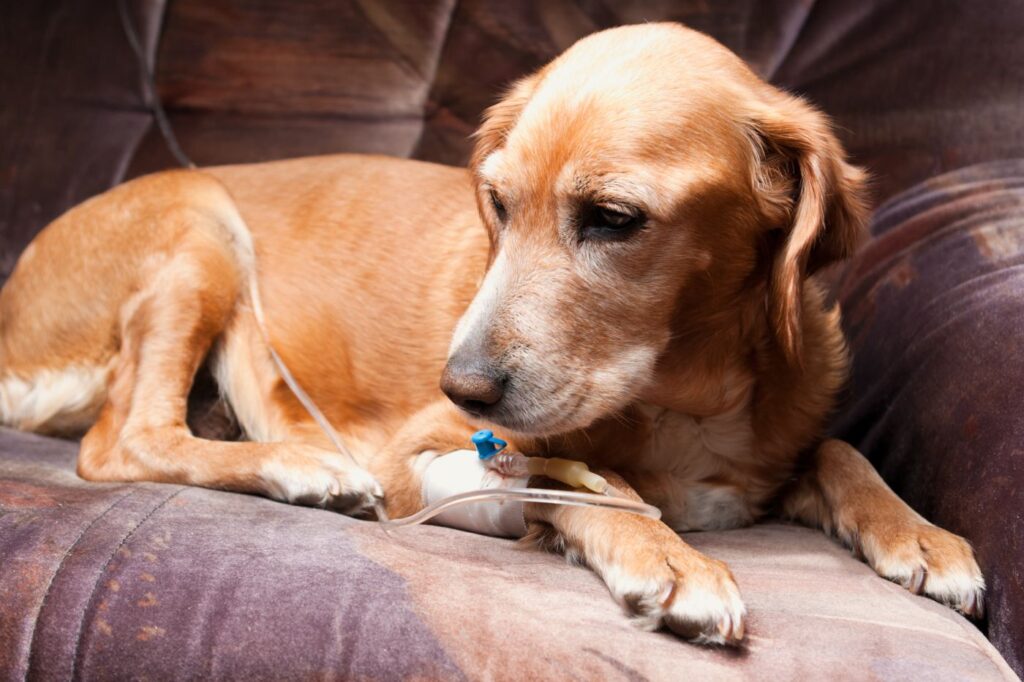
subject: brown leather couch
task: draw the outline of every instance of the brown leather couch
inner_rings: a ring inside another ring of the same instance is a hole
[[[585,33],[622,23],[675,19],[717,37],[775,83],[805,95],[834,116],[853,159],[871,169],[878,202],[872,243],[834,279],[856,362],[845,402],[831,430],[862,448],[895,489],[927,517],[973,541],[989,583],[989,618],[974,624],[882,580],[820,534],[779,524],[687,537],[695,545],[732,563],[752,614],[748,647],[739,653],[697,649],[666,636],[636,632],[591,575],[547,555],[518,552],[503,541],[437,528],[418,529],[388,541],[370,524],[239,495],[152,484],[94,486],[73,476],[74,443],[0,432],[0,678],[131,677],[563,677],[612,678],[751,677],[1009,678],[1024,671],[1024,431],[1024,58],[1024,5],[1018,2],[894,0],[680,0],[509,2],[490,0],[383,2],[372,0],[133,0],[130,10],[181,146],[200,166],[339,152],[380,153],[462,165],[481,112],[511,80],[543,64]],[[0,10],[0,279],[35,233],[65,209],[130,177],[175,165],[147,107],[139,71],[112,0],[8,1]]]

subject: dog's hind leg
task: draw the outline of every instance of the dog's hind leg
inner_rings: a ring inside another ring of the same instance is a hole
[[[948,604],[967,615],[980,616],[983,609],[984,582],[970,546],[965,540],[928,522],[905,503],[889,488],[866,458],[849,444],[836,440],[825,440],[812,455],[810,466],[781,500],[784,514],[835,535],[859,554],[882,576],[898,583],[915,593],[921,593]]]
[[[143,480],[178,483],[261,494],[290,502],[330,507],[347,512],[359,512],[372,505],[381,492],[371,475],[336,453],[304,444],[206,441],[193,436],[185,423],[187,397],[198,367],[237,310],[246,276],[229,239],[223,239],[216,210],[197,211],[185,208],[176,218],[190,223],[177,246],[148,279],[145,287],[122,308],[121,342],[108,387],[107,399],[97,422],[83,439],[78,464],[80,476],[92,480]]]

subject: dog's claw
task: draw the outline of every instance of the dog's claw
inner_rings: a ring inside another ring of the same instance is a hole
[[[982,593],[976,591],[968,595],[965,600],[958,605],[957,609],[962,612],[965,616],[972,618],[979,619],[984,616],[984,602]]]
[[[723,639],[727,641],[732,640],[734,636],[733,631],[733,625],[731,616],[727,613],[726,613],[720,622],[718,628],[719,633]]]
[[[912,574],[908,585],[906,586],[909,591],[915,594],[920,594],[922,593],[927,576],[927,568],[922,566],[914,570]]]

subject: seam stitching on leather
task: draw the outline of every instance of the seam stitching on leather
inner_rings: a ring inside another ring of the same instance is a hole
[[[137,492],[137,488],[131,487],[128,492],[119,497],[102,512],[86,525],[73,542],[65,551],[51,577],[35,615],[35,623],[28,643],[26,661],[26,678],[31,671],[32,654],[41,622],[41,617],[52,590],[68,558],[88,532],[114,508],[127,498]]]
[[[70,679],[75,679],[75,675],[78,668],[78,661],[82,637],[86,620],[100,584],[111,562],[117,553],[154,514],[176,496],[188,488],[188,486],[181,486],[155,506],[140,520],[131,529],[114,549],[100,570],[92,589],[86,602],[74,641],[74,648],[72,652],[72,667]]]

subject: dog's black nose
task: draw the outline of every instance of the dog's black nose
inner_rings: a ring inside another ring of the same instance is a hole
[[[456,352],[448,361],[441,378],[441,389],[454,404],[471,413],[483,416],[501,401],[509,378],[479,355],[468,353]]]

